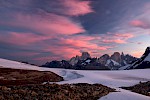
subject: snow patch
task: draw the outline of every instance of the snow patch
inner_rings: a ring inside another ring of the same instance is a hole
[[[148,55],[144,60],[145,61],[150,61],[150,52]]]
[[[91,61],[92,60],[87,60],[84,62],[90,63]]]
[[[106,66],[110,66],[108,65],[112,62],[115,66],[119,66],[121,65],[117,62],[111,59],[107,60],[107,61],[105,65]]]

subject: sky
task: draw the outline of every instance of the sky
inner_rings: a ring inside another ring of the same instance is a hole
[[[104,54],[109,54],[110,56],[114,52],[123,52],[132,55],[136,57],[140,57],[145,50],[147,46],[150,46],[150,0],[0,0],[0,57],[2,58],[14,60],[25,61],[36,64],[43,64],[48,61],[57,60],[61,60],[63,59],[68,60],[72,57],[78,55],[85,51],[90,53],[92,57],[99,57]]]

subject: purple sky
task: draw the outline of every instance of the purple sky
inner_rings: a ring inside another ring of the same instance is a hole
[[[93,57],[98,57],[106,53],[111,54],[116,51],[121,52],[127,53],[137,57],[141,56],[147,46],[150,46],[150,0],[0,0],[0,57],[15,60],[26,61],[37,64],[41,64],[48,61],[55,60],[70,59],[72,56],[79,55],[84,51],[88,51]]]

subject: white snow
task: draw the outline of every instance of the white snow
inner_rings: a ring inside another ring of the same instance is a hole
[[[89,60],[87,60],[84,62],[90,63],[92,61],[88,59]]]
[[[103,71],[83,70],[72,70],[66,69],[44,68],[30,65],[17,62],[3,59],[0,59],[0,65],[1,67],[10,68],[23,69],[27,69],[43,71],[51,71],[63,77],[64,77],[65,81],[60,82],[56,82],[59,84],[70,83],[92,83],[90,84],[99,83],[105,85],[109,87],[114,88],[118,91],[121,91],[119,92],[114,92],[107,95],[99,99],[102,100],[150,100],[150,97],[135,93],[122,89],[121,89],[118,87],[125,86],[131,86],[136,84],[140,82],[141,81],[150,81],[150,69],[145,69],[127,70],[107,71]]]
[[[117,62],[111,59],[108,59],[105,65],[105,66],[109,66],[109,65],[112,61],[115,66],[119,66],[121,65]]]
[[[117,62],[113,60],[111,60],[114,64],[114,65],[119,66],[121,65]]]
[[[112,62],[110,61],[112,60],[108,59],[105,65],[106,66],[107,66]]]
[[[144,60],[145,61],[150,61],[150,52],[148,55]]]
[[[126,90],[120,89],[121,92],[114,92],[107,95],[99,99],[100,100],[150,100],[150,97],[148,97],[135,93],[131,92]],[[118,90],[119,90],[119,89],[118,88]]]
[[[123,61],[126,66],[127,64],[127,63],[124,59]]]
[[[128,64],[127,65],[120,67],[119,70],[124,70],[131,66],[132,65]]]

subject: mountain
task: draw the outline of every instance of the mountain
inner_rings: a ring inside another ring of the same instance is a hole
[[[123,51],[121,55],[119,52],[113,52],[115,53],[110,56],[106,54],[100,57],[99,59],[100,63],[112,70],[116,70],[120,68],[121,66],[125,66],[125,65],[129,64],[137,59],[138,58],[136,58],[132,56],[127,54],[128,55],[124,55]]]
[[[150,47],[147,47],[144,54],[143,54],[141,58],[136,60],[136,61],[129,65],[125,66],[122,68],[120,69],[139,69],[150,68]]]
[[[132,56],[127,54],[128,55],[124,55],[124,53],[120,54],[119,52],[115,52],[110,56],[107,54],[105,54],[98,58],[92,58],[88,52],[82,52],[81,56],[75,55],[77,56],[73,57],[68,61],[63,60],[61,61],[55,61],[57,60],[49,62],[48,62],[40,67],[58,68],[74,69],[91,70],[89,69],[94,70],[98,69],[101,70],[116,70],[120,68],[121,66],[125,66],[125,65],[129,64],[134,61],[138,59]]]
[[[72,57],[69,62],[72,66],[73,65],[77,64],[79,60],[86,60],[87,58],[91,58],[90,54],[87,52],[82,52],[82,55],[80,56],[77,55],[76,57]]]

